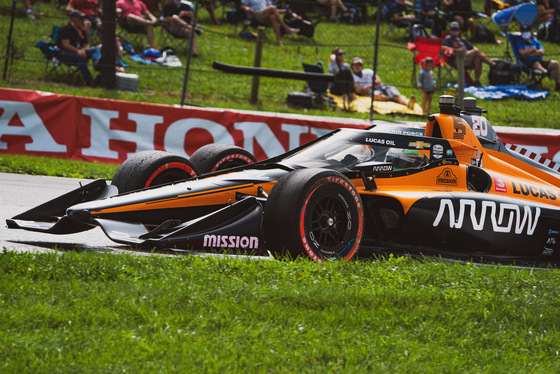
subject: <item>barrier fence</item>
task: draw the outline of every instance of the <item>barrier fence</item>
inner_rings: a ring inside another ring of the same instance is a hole
[[[245,19],[232,4],[217,2],[215,12],[220,25],[214,24],[206,8],[202,7],[197,11],[197,23],[201,34],[196,36],[197,49],[188,61],[188,40],[174,38],[160,26],[155,26],[155,47],[161,50],[168,46],[173,48],[181,64],[180,68],[152,63],[136,62],[143,51],[148,48],[146,35],[126,32],[115,22],[104,20],[103,31],[111,25],[122,38],[125,47],[132,46],[137,54],[134,61],[126,50],[123,57],[126,73],[138,75],[138,90],[143,93],[155,91],[172,93],[178,105],[182,100],[177,95],[188,81],[185,102],[203,105],[205,100],[216,102],[224,101],[231,105],[251,101],[251,77],[221,73],[211,68],[214,61],[243,66],[254,66],[256,26]],[[283,35],[281,47],[277,42],[272,28],[266,27],[262,56],[262,67],[303,72],[302,63],[315,64],[320,61],[326,71],[332,49],[339,47],[346,51],[346,63],[356,56],[363,59],[365,67],[372,68],[376,50],[376,3],[355,2],[358,17],[352,18],[340,10],[333,23],[329,20],[328,9],[313,2],[282,3],[307,16],[315,25],[313,38],[297,35]],[[0,52],[6,79],[10,81],[57,82],[78,86],[85,85],[79,74],[67,74],[62,65],[53,75],[43,54],[35,45],[40,39],[48,43],[54,26],[62,26],[69,21],[65,11],[66,3],[53,0],[35,5],[36,20],[28,19],[21,4],[17,3],[12,16],[12,2],[4,0],[0,4]],[[420,95],[413,74],[413,54],[409,49],[407,29],[384,23],[380,26],[377,71],[384,83],[396,86],[405,96]],[[551,92],[545,100],[514,102],[484,102],[490,108],[499,124],[523,123],[530,127],[536,120],[533,113],[538,112],[543,127],[560,127],[556,119],[559,95],[554,92],[554,82],[545,78],[543,88]],[[259,103],[284,103],[289,92],[304,91],[306,83],[298,80],[283,80],[275,78],[261,78],[258,96]],[[474,43],[491,58],[504,58],[511,48],[499,28],[487,18],[477,18],[476,22],[487,25],[502,44]],[[551,43],[544,43],[547,59],[559,59],[560,45]],[[453,69],[451,74],[443,76],[438,94],[444,93],[443,88],[457,83],[457,74]],[[89,37],[92,45],[108,40],[96,32]],[[488,84],[488,66],[484,65],[481,79],[483,86]],[[112,60],[105,58],[99,69],[112,65]],[[117,51],[111,52],[104,49],[104,55],[117,55]],[[508,30],[517,31],[517,26],[512,24]],[[433,107],[437,108],[437,94],[435,94]],[[473,2],[482,10],[482,2]],[[89,68],[96,77],[96,72],[90,64]],[[154,15],[159,18],[160,12],[154,11]],[[13,25],[10,39],[10,26],[13,21]]]

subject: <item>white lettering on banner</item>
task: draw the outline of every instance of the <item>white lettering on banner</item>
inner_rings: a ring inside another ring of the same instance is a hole
[[[243,131],[244,135],[244,143],[241,148],[243,148],[252,154],[254,154],[254,149],[253,145],[255,141],[259,144],[266,154],[267,158],[270,158],[281,154],[286,151],[275,135],[266,123],[260,122],[240,122],[234,124],[234,127],[239,130]]]
[[[112,151],[109,147],[109,140],[121,140],[136,143],[136,152],[153,149],[155,125],[163,122],[163,117],[138,113],[128,113],[128,119],[136,123],[136,131],[114,130],[110,129],[110,121],[119,117],[119,113],[114,111],[83,107],[82,113],[91,118],[91,132],[90,147],[82,149],[82,154],[86,156],[102,157],[109,158],[118,159],[120,154],[116,151]]]
[[[540,215],[540,208],[536,207],[534,213],[530,207],[523,205],[523,213],[518,205],[503,203],[497,203],[493,201],[482,201],[480,210],[478,212],[475,200],[465,199],[459,199],[459,212],[456,217],[452,200],[448,199],[441,199],[438,213],[432,225],[436,228],[440,223],[446,210],[449,212],[449,228],[462,229],[467,209],[470,211],[470,219],[473,229],[481,232],[484,228],[487,211],[489,214],[492,225],[492,230],[497,233],[510,233],[513,227],[515,234],[522,234],[526,226],[527,235],[533,235],[538,223]],[[507,213],[509,217],[507,223],[503,221]],[[495,211],[498,206],[499,214]]]
[[[234,145],[235,143],[233,138],[225,126],[210,120],[195,118],[189,118],[176,121],[170,125],[165,134],[164,141],[164,147],[166,151],[185,157],[189,157],[185,149],[185,143],[189,140],[185,137],[189,131],[195,129],[201,129],[210,133],[214,143],[229,144]]]
[[[309,132],[309,127],[300,125],[282,124],[281,129],[289,134],[289,139],[288,150],[290,150],[299,147],[301,142],[300,138],[301,134],[305,134]]]
[[[327,134],[332,131],[334,130],[332,129],[328,129],[312,127],[310,132],[318,137],[320,137]]]
[[[37,113],[32,103],[16,101],[6,101],[0,100],[0,109],[4,109],[0,119],[0,138],[4,135],[12,135],[27,136],[31,138],[33,142],[25,144],[25,151],[31,151],[51,152],[64,153],[67,151],[67,147],[56,142],[45,126],[42,120]],[[9,126],[9,123],[17,113],[23,126]],[[7,143],[0,141],[0,149],[8,149]]]

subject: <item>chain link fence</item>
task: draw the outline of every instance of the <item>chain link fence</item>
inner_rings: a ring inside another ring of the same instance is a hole
[[[256,23],[245,16],[233,2],[216,2],[214,11],[219,25],[212,19],[205,0],[197,8],[196,52],[189,53],[189,38],[180,39],[169,34],[159,21],[154,27],[154,47],[160,51],[173,49],[182,66],[176,68],[172,62],[166,65],[143,58],[143,52],[149,47],[146,34],[129,32],[116,22],[104,17],[101,32],[96,31],[89,35],[90,45],[95,46],[104,43],[111,44],[111,27],[120,38],[124,72],[138,76],[138,91],[142,93],[167,92],[179,103],[184,92],[186,102],[203,105],[205,100],[228,102],[228,106],[251,101],[251,76],[227,74],[211,68],[214,61],[241,66],[253,66],[255,62],[256,36]],[[332,49],[341,48],[346,52],[346,63],[353,57],[361,57],[366,68],[373,68],[377,52],[377,72],[384,82],[396,86],[405,96],[420,95],[413,73],[413,54],[410,50],[409,29],[384,22],[377,27],[377,4],[363,0],[352,4],[346,3],[345,10],[338,7],[333,18],[334,0],[325,5],[315,1],[293,1],[277,5],[283,9],[288,8],[310,20],[314,24],[313,37],[298,35],[283,35],[279,46],[272,27],[266,27],[261,67],[303,72],[302,63],[316,64],[320,62],[326,71]],[[84,85],[83,75],[72,71],[62,61],[55,67],[45,52],[35,47],[37,42],[51,43],[54,27],[63,27],[69,20],[66,10],[67,3],[59,0],[42,1],[34,5],[35,20],[28,18],[21,3],[2,0],[0,4],[0,53],[3,64],[3,79],[33,82],[57,82],[77,86]],[[261,78],[258,93],[259,103],[284,102],[290,92],[303,90],[307,83],[297,80],[285,80],[274,78]],[[511,48],[502,30],[487,18],[475,18],[476,22],[486,25],[502,44],[474,43],[490,58],[503,59],[511,55]],[[538,106],[527,109],[526,118],[532,118],[531,112],[537,110],[546,115],[548,127],[560,126],[555,123],[559,94],[551,93],[546,100],[539,100]],[[94,68],[90,63],[88,67],[94,77],[103,69],[118,70],[114,62],[121,60],[117,43],[113,49],[102,48],[104,59]],[[457,73],[453,71],[438,82],[441,89],[434,96],[434,104],[445,86],[457,84]],[[545,43],[545,59],[558,59],[560,54],[559,44]],[[161,4],[154,2],[150,4],[154,17],[161,20]],[[484,65],[481,81],[484,86],[488,84],[488,65]],[[511,113],[503,114],[506,125],[511,116],[518,116],[520,108],[515,108]],[[554,81],[544,79],[544,89],[554,92]],[[104,0],[103,5],[107,10],[114,4],[114,0]],[[474,7],[483,10],[483,3],[474,1]],[[513,22],[508,30],[519,31]],[[501,103],[487,103],[495,109]],[[121,83],[134,77],[123,76]]]

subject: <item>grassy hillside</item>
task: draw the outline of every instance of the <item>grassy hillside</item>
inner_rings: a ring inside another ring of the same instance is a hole
[[[211,68],[213,60],[237,65],[252,66],[255,52],[255,42],[238,37],[243,25],[230,25],[224,19],[221,26],[211,25],[207,11],[201,8],[199,21],[204,27],[204,33],[198,39],[200,57],[192,60],[187,89],[186,103],[191,105],[339,116],[367,119],[369,114],[348,113],[338,110],[334,112],[328,108],[313,110],[293,109],[285,105],[288,92],[303,90],[305,83],[300,81],[262,78],[258,105],[249,105],[251,77],[231,75],[216,71]],[[62,6],[54,2],[40,2],[43,16],[34,21],[28,21],[18,3],[14,27],[14,47],[8,68],[8,79],[1,82],[3,87],[16,87],[68,94],[167,104],[180,104],[185,69],[181,68],[171,68],[144,65],[124,59],[132,64],[126,71],[139,75],[139,93],[93,89],[54,81],[45,75],[45,64],[40,51],[33,47],[37,41],[50,33],[53,25],[62,25],[67,21]],[[326,65],[330,52],[334,47],[341,46],[346,50],[348,59],[358,55],[364,59],[366,66],[373,66],[375,33],[376,29],[372,16],[377,9],[372,6],[368,6],[370,23],[357,25],[318,22],[314,39],[299,37],[284,37],[284,46],[276,46],[271,30],[266,30],[267,40],[263,52],[263,67],[301,71],[300,55],[304,62],[315,63],[318,58]],[[532,101],[502,100],[497,101],[479,100],[479,105],[488,110],[488,117],[493,124],[500,125],[551,127],[560,127],[555,115],[560,94],[552,92],[546,100]],[[397,30],[395,34],[388,34],[385,24],[381,30],[378,72],[386,83],[397,85],[404,95],[421,94],[411,83],[412,53],[408,51],[403,30]],[[10,7],[2,3],[0,10],[0,53],[4,62],[10,19]],[[503,57],[507,47],[503,44],[499,45],[482,44],[478,46],[491,57]],[[161,47],[167,45],[176,46],[181,60],[185,63],[186,54],[176,41],[162,39],[162,29],[156,29],[156,40]],[[554,57],[560,50],[557,45],[545,44],[546,52]],[[223,18],[228,7],[218,7],[218,15]],[[506,38],[499,36],[497,27],[490,22],[489,27],[496,32],[502,41]],[[553,83],[546,79],[545,88],[553,90]],[[482,1],[476,0],[474,6],[482,10]],[[481,82],[487,83],[487,65]],[[442,83],[452,83],[455,78],[450,76]],[[432,108],[437,109],[437,94]],[[401,118],[396,116],[385,116],[384,118]]]

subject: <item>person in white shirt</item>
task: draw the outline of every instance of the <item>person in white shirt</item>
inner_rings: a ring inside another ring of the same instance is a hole
[[[406,106],[411,109],[413,108],[416,101],[413,95],[410,100],[400,93],[395,86],[384,84],[378,75],[375,75],[375,87],[374,84],[374,74],[372,69],[363,69],[363,63],[362,59],[358,57],[354,57],[351,61],[351,68],[356,89],[357,94],[363,96],[371,96],[372,86],[374,90],[374,100],[379,101],[393,101]]]

